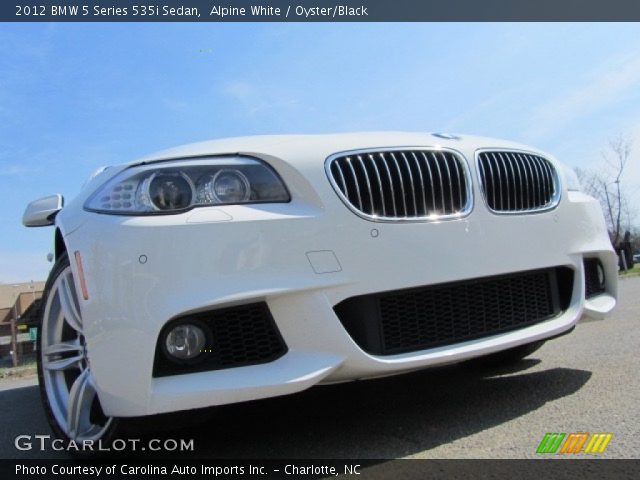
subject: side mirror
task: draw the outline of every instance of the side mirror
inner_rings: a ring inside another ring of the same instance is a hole
[[[59,194],[55,194],[34,201],[29,204],[25,210],[22,221],[24,226],[29,227],[37,227],[53,225],[55,217],[59,211],[63,208],[64,202],[63,196]]]

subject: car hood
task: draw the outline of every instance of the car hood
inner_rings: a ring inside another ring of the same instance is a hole
[[[197,157],[210,155],[243,154],[257,156],[272,156],[281,158],[294,165],[310,160],[309,151],[315,152],[314,161],[322,160],[335,153],[352,150],[376,148],[407,147],[441,147],[456,150],[474,150],[480,148],[504,148],[528,150],[543,153],[539,149],[510,141],[469,135],[457,135],[444,139],[445,135],[420,132],[363,132],[357,133],[322,134],[316,135],[273,135],[227,138],[194,143],[159,151],[123,165],[128,166],[174,159]]]

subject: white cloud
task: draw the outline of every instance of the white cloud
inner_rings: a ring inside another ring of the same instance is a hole
[[[163,98],[162,101],[165,106],[170,110],[176,113],[180,113],[185,112],[189,109],[189,104],[185,101],[177,99],[171,98]]]
[[[640,86],[640,56],[636,51],[631,54],[619,55],[612,58],[600,65],[586,78],[582,82],[550,100],[538,106],[533,112],[529,127],[525,133],[529,141],[535,141],[545,137],[551,133],[562,129],[566,125],[586,115],[592,114],[621,102],[627,95],[636,93]]]
[[[254,84],[243,80],[238,80],[226,84],[222,91],[224,95],[238,102],[248,114],[252,115],[264,111],[270,111],[270,112],[290,109],[298,104],[297,100],[287,95],[281,95],[277,92],[270,91],[260,88]]]
[[[8,176],[21,175],[34,172],[34,170],[30,168],[23,165],[17,164],[11,164],[9,165],[4,165],[0,166],[0,176]]]
[[[247,82],[243,81],[236,81],[234,82],[228,83],[224,90],[227,95],[238,100],[243,102],[251,98],[255,95],[255,89],[252,85]]]
[[[225,95],[237,101],[247,110],[251,113],[255,113],[256,111],[260,110],[262,102],[259,99],[254,86],[247,82],[243,81],[235,81],[226,85],[223,91]]]

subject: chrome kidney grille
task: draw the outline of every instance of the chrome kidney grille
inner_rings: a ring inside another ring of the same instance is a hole
[[[524,213],[544,210],[554,207],[559,199],[559,189],[556,171],[553,165],[546,159],[540,156],[524,152],[508,151],[482,151],[478,156],[478,172],[480,177],[482,189],[487,205],[492,211],[500,213]]]
[[[466,165],[460,156],[454,152],[437,149],[399,149],[393,150],[359,151],[330,157],[327,162],[327,170],[331,182],[341,198],[354,212],[371,220],[405,221],[439,219],[449,217],[459,217],[469,212],[471,208],[471,194]]]

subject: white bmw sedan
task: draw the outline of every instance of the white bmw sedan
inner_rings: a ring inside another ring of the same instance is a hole
[[[123,165],[103,169],[93,176],[77,198],[65,205],[59,194],[30,203],[22,220],[26,226],[55,225],[55,263],[47,283],[39,332],[38,369],[44,409],[57,436],[76,441],[112,439],[121,418],[233,403],[294,393],[316,385],[378,377],[481,357],[509,363],[530,354],[548,340],[571,331],[583,314],[602,318],[616,306],[617,264],[598,202],[581,192],[575,173],[548,154],[533,148],[495,139],[423,133],[366,133],[310,136],[263,136],[210,141],[175,148]]]

